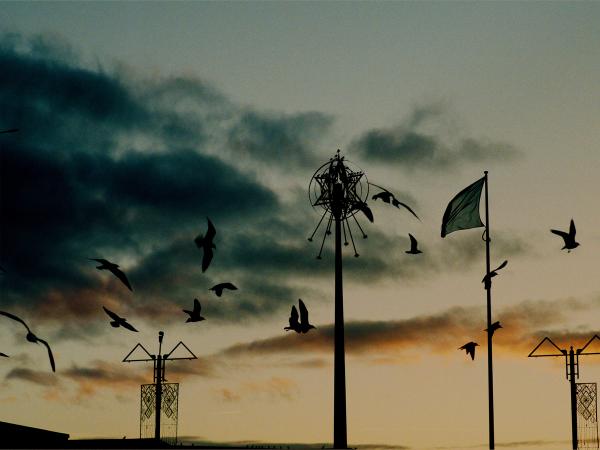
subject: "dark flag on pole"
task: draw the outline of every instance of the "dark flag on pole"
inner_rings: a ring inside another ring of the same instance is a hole
[[[494,415],[492,338],[493,333],[492,322],[491,287],[491,281],[492,273],[490,267],[490,249],[488,193],[488,172],[484,171],[485,175],[461,191],[451,200],[446,209],[442,220],[441,233],[442,239],[451,232],[485,226],[484,241],[486,249],[486,274],[484,278],[489,282],[485,285],[487,301],[487,319],[488,383],[489,435],[489,449],[493,450],[495,446]],[[485,188],[485,225],[483,223],[480,216],[480,202],[484,186]],[[505,266],[504,262],[500,267]]]
[[[446,209],[442,220],[441,233],[442,238],[454,231],[480,227],[484,226],[481,220],[479,211],[481,195],[485,180],[485,176],[478,180],[461,191],[451,200]]]

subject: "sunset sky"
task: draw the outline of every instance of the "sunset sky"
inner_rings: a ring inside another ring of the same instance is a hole
[[[155,353],[158,330],[164,330],[166,351],[183,339],[199,360],[167,363],[167,380],[180,383],[179,435],[191,440],[326,443],[333,437],[333,239],[327,239],[323,260],[316,259],[321,239],[307,241],[321,215],[308,201],[308,184],[314,171],[339,149],[374,182],[413,207],[422,221],[381,201],[370,201],[375,223],[362,222],[369,239],[357,239],[359,258],[344,250],[348,440],[350,445],[388,445],[398,449],[475,448],[487,442],[487,385],[483,229],[473,229],[439,237],[442,214],[453,195],[489,171],[492,267],[509,260],[492,285],[494,319],[505,326],[494,335],[496,443],[516,448],[564,449],[570,434],[569,388],[561,358],[528,359],[527,355],[545,335],[564,347],[581,346],[600,330],[600,187],[600,2],[62,2],[2,2],[0,18],[0,129],[19,128],[18,133],[0,135],[0,267],[0,309],[19,315],[52,346],[58,371],[52,374],[44,348],[26,342],[22,325],[0,316],[0,363],[0,420],[69,433],[73,438],[139,436],[139,384],[152,382],[151,364],[120,362],[138,341]],[[217,228],[215,257],[205,274],[193,238],[206,231],[208,216]],[[291,308],[301,297],[316,328],[305,335],[284,332]],[[134,287],[131,291],[87,258],[104,258],[120,264]],[[600,382],[600,355],[581,357],[580,382]],[[573,217],[580,247],[568,254],[550,228],[566,230]],[[127,318],[140,332],[111,328],[102,305]],[[183,309],[191,309],[194,297],[199,299],[206,322],[187,324]],[[208,288],[225,280],[240,288],[217,298]],[[471,339],[480,344],[474,361],[456,349]],[[419,240],[422,255],[407,255],[409,232]]]

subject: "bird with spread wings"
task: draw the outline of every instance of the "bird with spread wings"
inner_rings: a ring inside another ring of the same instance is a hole
[[[48,343],[44,340],[39,338],[34,334],[31,331],[27,324],[20,318],[8,312],[0,311],[0,315],[3,315],[9,318],[21,323],[25,327],[27,331],[26,339],[30,342],[35,343],[42,343],[47,349],[49,359],[51,367],[53,372],[55,372],[55,363],[53,355],[50,347]]]

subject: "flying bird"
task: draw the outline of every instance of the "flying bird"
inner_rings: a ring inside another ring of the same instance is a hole
[[[378,193],[372,196],[372,200],[375,200],[380,199],[384,202],[388,204],[390,204],[393,197],[395,196],[390,192],[386,190],[383,191]]]
[[[299,299],[300,321],[300,332],[305,333],[306,333],[311,329],[317,328],[309,323],[308,316],[308,312],[306,307],[304,303],[301,299]]]
[[[112,319],[113,319],[110,323],[111,326],[116,328],[120,326],[121,326],[129,330],[134,332],[138,332],[131,324],[126,321],[128,320],[119,316],[115,313],[109,310],[105,307],[103,305],[103,308],[108,316]]]
[[[410,250],[405,251],[405,253],[410,254],[419,254],[423,252],[417,248],[418,244],[417,240],[416,239],[413,235],[409,233],[410,243],[411,245]]]
[[[420,219],[414,211],[406,204],[402,202],[401,202],[394,197],[392,200],[392,204],[399,209],[400,209],[400,205],[401,206],[408,210],[413,216],[419,220],[421,220]]]
[[[502,328],[503,328],[498,320],[497,322],[492,323],[489,329],[490,329],[490,333],[492,337],[494,333],[497,329]],[[482,331],[488,331],[488,328]]]
[[[235,290],[239,289],[236,286],[229,282],[224,282],[226,283],[220,283],[216,285],[211,288],[209,288],[209,290],[214,291],[217,296],[217,297],[221,297],[222,294],[224,289]]]
[[[9,356],[1,352],[0,353],[0,357],[9,357]]]
[[[201,321],[206,319],[200,315],[201,310],[201,306],[199,301],[198,299],[194,299],[194,306],[193,311],[185,310],[184,308],[183,312],[187,313],[190,317],[186,320],[186,323],[191,322],[196,322]]]
[[[372,183],[368,183],[382,190],[378,193],[372,196],[372,199],[375,200],[380,199],[386,203],[391,204],[399,209],[403,207],[409,211],[416,219],[421,220],[416,213],[406,204],[400,201],[396,198],[394,194],[380,186],[376,185]]]
[[[496,272],[502,269],[507,265],[508,261],[506,259],[502,264],[488,274],[486,274],[482,280],[482,283],[484,283],[484,287],[486,290],[491,288],[491,279],[499,274]]]
[[[372,224],[374,222],[374,218],[373,214],[371,210],[365,202],[355,202],[355,207],[363,213]]]
[[[99,262],[102,265],[95,267],[99,270],[107,270],[114,274],[130,291],[134,291],[133,290],[125,274],[119,269],[119,265],[112,263],[105,259],[97,258],[88,258],[91,260]]]
[[[480,345],[472,341],[465,344],[457,350],[465,350],[467,355],[471,355],[472,360],[474,360],[475,354],[475,347]]]
[[[27,325],[23,320],[16,316],[8,312],[0,311],[0,315],[3,315],[12,319],[19,322],[24,325],[27,330],[26,340],[33,343],[42,343],[47,349],[49,359],[51,367],[53,372],[55,372],[55,363],[51,349],[48,343],[44,340],[39,338],[33,334]]]
[[[299,333],[300,325],[298,320],[299,318],[299,314],[294,304],[291,309],[291,314],[289,320],[289,326],[283,328],[287,331],[292,330],[293,330]]]
[[[292,306],[291,313],[289,320],[289,327],[285,327],[284,330],[288,331],[293,330],[299,333],[307,333],[310,329],[314,329],[315,327],[309,323],[308,315],[308,311],[303,301],[299,298],[299,303],[300,315],[295,306]],[[300,321],[297,320],[300,316]]]
[[[575,237],[576,231],[575,225],[573,219],[571,219],[570,224],[569,232],[567,233],[559,230],[551,229],[551,232],[562,237],[565,245],[560,249],[567,249],[569,253],[573,249],[574,249],[580,245],[579,243],[575,241]]]
[[[203,249],[202,269],[204,273],[210,264],[213,257],[213,249],[217,249],[213,242],[213,240],[216,234],[216,230],[214,226],[207,216],[208,227],[206,235],[202,236],[201,234],[196,237],[194,241],[199,249]]]

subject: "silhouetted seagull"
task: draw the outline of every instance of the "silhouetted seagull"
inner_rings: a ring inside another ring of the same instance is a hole
[[[88,258],[91,260],[99,262],[102,265],[95,267],[99,270],[108,270],[112,273],[119,279],[120,279],[125,286],[131,291],[133,290],[125,274],[119,269],[119,265],[112,263],[105,259],[97,258]]]
[[[229,282],[224,282],[226,283],[220,283],[216,285],[211,288],[209,288],[209,290],[214,291],[217,296],[221,297],[222,294],[224,289],[235,290],[239,289],[236,286]]]
[[[405,252],[405,253],[410,254],[419,254],[423,252],[417,248],[418,244],[418,243],[416,239],[413,235],[409,233],[410,242],[411,246],[410,250],[406,251]]]
[[[493,336],[494,333],[497,329],[502,328],[503,328],[498,320],[497,322],[492,323],[490,327],[491,336]],[[486,329],[482,331],[488,331],[487,327]]]
[[[400,209],[400,205],[401,206],[408,210],[413,216],[419,220],[421,220],[420,219],[414,211],[406,204],[402,202],[401,202],[394,197],[392,200],[392,204],[399,209]]]
[[[201,321],[206,319],[200,315],[201,310],[201,306],[199,301],[198,299],[194,299],[194,306],[193,311],[185,310],[184,308],[183,312],[187,313],[190,317],[186,320],[186,323],[191,322],[196,322]]]
[[[300,325],[298,321],[299,315],[295,305],[291,307],[291,314],[289,320],[289,326],[283,328],[287,331],[291,330],[295,330],[298,334],[300,331]]]
[[[283,328],[287,331],[289,330],[293,330],[299,333],[307,333],[310,329],[314,329],[315,327],[309,323],[308,312],[306,307],[303,301],[299,299],[300,318],[300,322],[298,322],[298,312],[294,306],[292,306],[291,315],[289,321],[290,326]]]
[[[392,205],[400,209],[400,205],[401,206],[408,210],[416,219],[421,220],[414,211],[406,204],[400,201],[396,198],[394,194],[380,186],[370,183],[369,184],[378,188],[382,191],[372,196],[372,200],[380,199],[386,203],[390,204],[390,200]]]
[[[467,354],[471,356],[472,360],[474,360],[475,354],[475,347],[480,345],[476,343],[471,341],[459,348],[459,350],[465,350]]]
[[[113,319],[110,323],[111,326],[116,328],[120,326],[121,326],[129,330],[134,332],[138,332],[131,324],[126,321],[128,320],[119,316],[115,313],[109,310],[105,307],[103,305],[103,308],[107,314],[111,319]]]
[[[571,219],[570,224],[569,232],[567,233],[559,230],[551,229],[551,232],[562,237],[565,245],[560,249],[567,249],[569,253],[573,249],[581,245],[575,241],[575,237],[576,231],[575,225],[573,219]]]
[[[372,200],[375,200],[380,199],[384,202],[388,204],[390,204],[392,199],[394,197],[392,193],[386,190],[383,190],[383,191],[376,194],[372,196]]]
[[[363,213],[372,224],[374,222],[374,218],[373,214],[371,210],[365,202],[355,202],[355,207]]]
[[[216,234],[216,230],[214,226],[207,216],[208,228],[205,236],[199,235],[195,238],[194,242],[196,243],[197,247],[203,250],[202,271],[203,273],[207,269],[213,257],[213,249],[217,249],[213,242],[213,240]]]
[[[46,346],[51,367],[53,372],[55,372],[55,364],[52,352],[48,343],[44,340],[39,338],[33,334],[25,322],[21,319],[13,314],[2,311],[0,311],[0,315],[3,315],[19,322],[23,324],[27,330],[27,334],[26,337],[27,341],[34,343],[41,343]]]
[[[9,357],[9,356],[1,352],[0,353],[0,357]]]
[[[299,299],[300,319],[300,332],[305,333],[306,333],[311,329],[317,328],[316,327],[310,324],[309,325],[308,314],[307,308],[301,299]]]
[[[502,264],[488,274],[486,274],[482,280],[482,283],[484,283],[484,287],[486,290],[491,288],[491,279],[499,274],[496,272],[502,269],[507,265],[508,261],[506,259]]]

